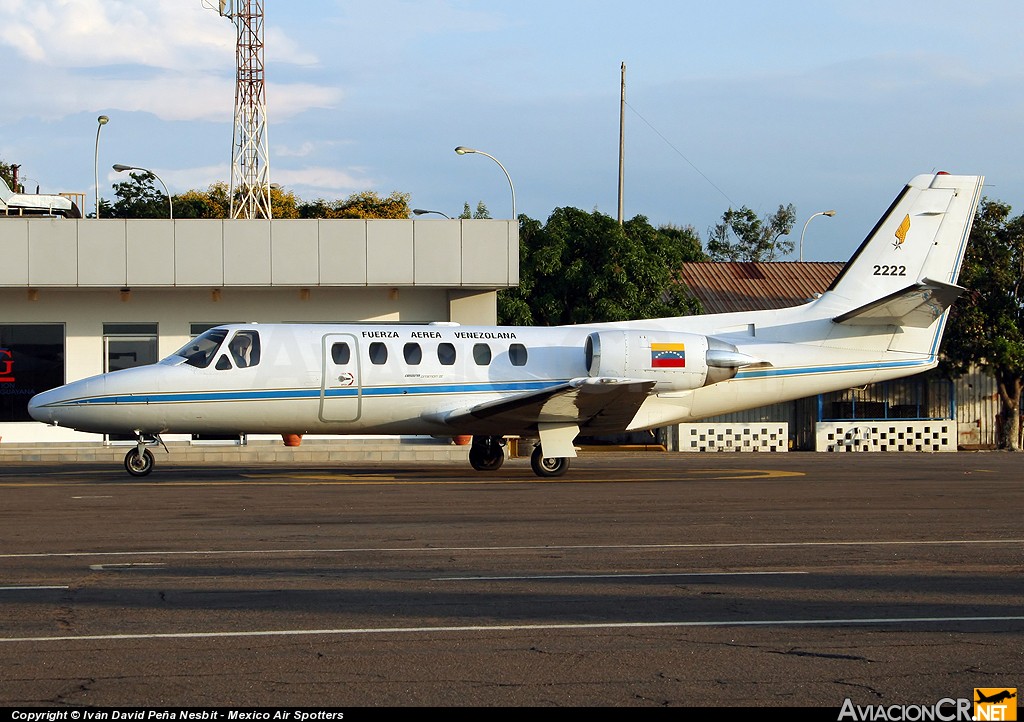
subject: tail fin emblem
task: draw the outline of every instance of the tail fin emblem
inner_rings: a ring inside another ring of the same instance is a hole
[[[898,249],[902,247],[906,239],[906,236],[910,228],[911,223],[909,215],[907,214],[895,232],[896,241],[894,243],[894,248]]]

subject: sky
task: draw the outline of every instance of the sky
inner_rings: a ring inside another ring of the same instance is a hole
[[[266,85],[270,179],[304,200],[345,198],[354,192],[409,193],[411,206],[456,215],[482,201],[495,218],[511,218],[513,194],[517,213],[543,221],[559,206],[618,215],[621,66],[625,64],[623,211],[626,219],[643,214],[653,225],[693,226],[704,240],[727,208],[746,206],[765,216],[792,202],[798,214],[791,238],[806,260],[847,260],[903,186],[915,175],[938,171],[986,175],[985,195],[1024,212],[1024,177],[1019,148],[1023,136],[1024,4],[1016,0],[860,0],[856,2],[636,0],[633,4],[595,0],[374,0],[264,0]],[[151,168],[174,194],[230,180],[236,28],[206,0],[0,0],[0,161],[19,164],[27,191],[85,193],[85,212],[94,213],[96,167],[101,197],[114,200],[112,184],[127,179],[110,168],[115,163]],[[492,155],[455,155],[455,146],[469,146]],[[111,118],[100,130],[97,153],[98,115]]]

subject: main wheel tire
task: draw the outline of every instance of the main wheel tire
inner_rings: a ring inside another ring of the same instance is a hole
[[[125,468],[129,474],[136,477],[140,477],[148,475],[152,471],[154,464],[154,459],[153,455],[148,449],[144,449],[141,456],[137,448],[129,451],[126,455],[124,461]]]
[[[570,464],[570,459],[567,457],[544,457],[542,454],[541,446],[537,444],[531,456],[531,466],[534,472],[537,476],[546,478],[564,475],[568,469]]]
[[[478,471],[494,471],[500,468],[504,461],[504,453],[501,447],[496,445],[490,448],[482,445],[473,445],[469,452],[469,460],[472,467]]]

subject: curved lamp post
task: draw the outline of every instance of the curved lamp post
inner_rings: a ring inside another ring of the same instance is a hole
[[[417,216],[427,214],[437,214],[445,217],[450,220],[452,218],[445,213],[438,211],[434,210],[420,209],[413,209],[412,213]]]
[[[494,161],[501,169],[508,180],[510,186],[512,197],[512,219],[517,220],[514,186],[508,173],[502,164],[493,156],[483,151],[461,146],[455,148],[455,152],[459,155],[472,154],[479,154],[487,157]]]
[[[171,196],[166,185],[158,175],[152,171],[148,169],[140,167],[121,164],[116,164],[112,166],[114,170],[118,172],[131,171],[140,171],[151,175],[159,181],[163,186],[169,202],[169,218],[173,221],[173,204]]]
[[[98,155],[100,132],[103,126],[109,122],[109,117],[105,115],[100,115],[97,119],[98,124],[95,143],[94,164],[94,177],[96,206],[95,207],[95,218],[100,219],[99,200],[98,167]]]
[[[828,210],[826,211],[818,212],[809,217],[805,223],[801,234],[799,252],[799,261],[803,263],[803,249],[804,235],[808,225],[812,219],[818,216],[827,216],[832,217],[836,215],[836,210]]]

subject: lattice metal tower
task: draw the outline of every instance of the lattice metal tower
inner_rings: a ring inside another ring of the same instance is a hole
[[[264,23],[263,0],[219,0],[219,13],[233,20],[237,29],[236,58],[236,77],[230,193],[232,218],[271,218],[270,184],[264,73]]]

